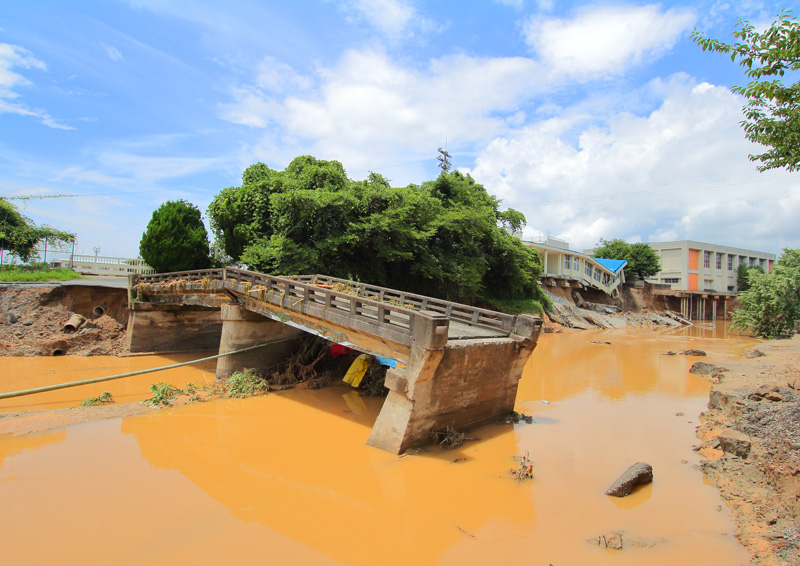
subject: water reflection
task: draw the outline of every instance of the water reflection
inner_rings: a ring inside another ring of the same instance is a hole
[[[691,348],[705,349],[717,361],[738,356],[753,341],[705,337],[696,331],[655,335],[638,332],[570,333],[543,336],[520,383],[517,410],[534,416],[533,425],[489,425],[469,434],[479,438],[452,452],[435,450],[399,458],[364,445],[383,399],[354,398],[347,388],[282,392],[255,399],[213,401],[142,416],[73,426],[48,435],[0,436],[0,495],[5,511],[0,517],[0,530],[11,543],[4,547],[4,561],[11,563],[88,563],[145,564],[207,563],[482,564],[486,563],[627,565],[742,564],[747,557],[730,535],[734,527],[728,513],[716,511],[722,500],[692,466],[699,459],[691,450],[699,414],[707,400],[708,382],[686,372],[695,359],[663,353]],[[642,460],[653,465],[655,481],[625,499],[608,498],[603,491],[632,463]],[[618,528],[631,535],[668,541],[653,548],[610,553],[589,545],[585,540]],[[535,480],[520,484],[506,476],[516,457],[526,453],[534,460]]]
[[[162,412],[149,418],[124,420],[122,431],[135,437],[144,457],[157,468],[176,469],[244,523],[256,522],[346,563],[369,563],[390,547],[389,562],[406,564],[419,560],[420,555],[435,557],[466,535],[460,530],[478,530],[491,521],[500,520],[512,524],[532,526],[534,515],[531,499],[519,500],[519,485],[502,477],[516,450],[514,433],[509,427],[484,428],[486,442],[455,452],[432,451],[433,455],[398,457],[364,446],[370,429],[353,418],[331,419],[330,413],[344,413],[349,407],[342,398],[342,387],[303,393],[302,398],[314,398],[323,409],[314,409],[310,403],[299,405],[291,399],[297,393],[238,402],[216,402],[181,410],[179,417]],[[362,399],[369,405],[379,405],[379,399]],[[363,553],[363,561],[353,554]]]

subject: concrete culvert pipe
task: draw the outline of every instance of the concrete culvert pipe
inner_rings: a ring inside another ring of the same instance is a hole
[[[69,333],[75,332],[85,321],[86,319],[82,316],[78,314],[73,314],[63,326],[63,331]]]
[[[101,306],[95,306],[93,310],[93,314],[95,317],[99,317],[103,316],[105,312],[105,308]]]

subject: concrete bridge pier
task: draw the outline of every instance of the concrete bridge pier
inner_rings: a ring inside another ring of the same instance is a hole
[[[217,360],[216,380],[225,380],[235,372],[248,368],[252,368],[261,373],[286,359],[293,351],[304,332],[282,323],[262,316],[236,304],[226,304],[221,307],[222,330],[219,345],[220,354],[259,344],[270,343],[274,344],[238,354],[222,357]]]
[[[524,366],[535,347],[542,320],[527,316],[519,316],[511,337],[480,340],[447,340],[447,318],[433,315],[426,326],[420,327],[412,345],[409,362],[405,368],[387,371],[385,384],[390,391],[368,439],[368,444],[398,454],[412,447],[431,443],[433,432],[444,431],[448,426],[460,431],[504,417],[514,409],[517,388]]]

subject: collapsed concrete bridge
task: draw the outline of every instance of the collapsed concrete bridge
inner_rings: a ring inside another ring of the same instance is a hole
[[[526,363],[536,345],[542,322],[539,318],[526,315],[515,316],[395,290],[319,275],[278,277],[234,268],[226,268],[131,277],[128,345],[131,352],[189,350],[218,347],[220,354],[267,342],[267,347],[218,359],[216,379],[225,379],[237,370],[248,368],[263,370],[287,358],[305,332],[358,350],[398,361],[398,367],[387,372],[385,383],[390,392],[371,432],[368,444],[396,453],[431,442],[431,433],[451,427],[460,429],[492,421],[509,413],[514,407],[518,382]]]

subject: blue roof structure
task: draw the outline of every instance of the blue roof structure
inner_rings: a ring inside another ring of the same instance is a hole
[[[599,258],[593,258],[601,265],[616,274],[628,264],[627,260],[622,260]]]

